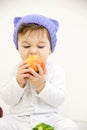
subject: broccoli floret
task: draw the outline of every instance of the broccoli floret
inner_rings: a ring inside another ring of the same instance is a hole
[[[39,123],[41,124],[35,125],[37,126],[32,129],[33,130],[54,130],[54,127],[48,124],[43,123]]]

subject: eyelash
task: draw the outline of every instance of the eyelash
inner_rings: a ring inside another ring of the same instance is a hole
[[[25,48],[29,48],[31,46],[22,46]]]
[[[44,46],[38,46],[38,48],[44,48]]]
[[[25,48],[29,48],[31,46],[22,46]],[[44,48],[44,46],[36,46],[39,48]]]

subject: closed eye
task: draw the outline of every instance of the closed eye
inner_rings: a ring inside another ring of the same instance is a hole
[[[25,48],[29,48],[31,46],[22,46]]]
[[[44,46],[38,46],[38,48],[44,48]]]

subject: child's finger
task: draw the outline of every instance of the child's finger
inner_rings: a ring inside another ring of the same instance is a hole
[[[30,74],[34,77],[37,77],[38,75],[38,74],[35,70],[30,67],[29,66],[29,70],[28,68]]]
[[[38,63],[37,67],[38,67],[39,74],[42,75],[44,74],[44,71]]]
[[[29,68],[30,65],[25,63],[25,62],[22,63],[18,66],[22,68],[22,69]]]

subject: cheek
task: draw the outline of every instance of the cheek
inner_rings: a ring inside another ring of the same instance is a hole
[[[42,56],[45,63],[47,61],[48,57],[50,54],[51,53],[47,53],[45,52]]]
[[[25,60],[26,59],[28,54],[27,51],[25,51],[21,49],[19,50],[18,51],[22,59]]]

